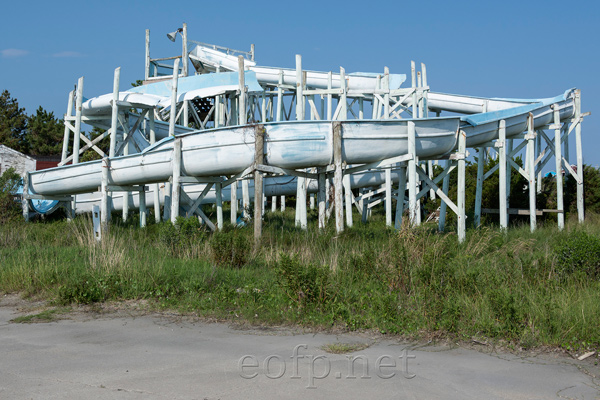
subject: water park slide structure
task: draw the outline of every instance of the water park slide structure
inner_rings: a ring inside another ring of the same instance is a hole
[[[557,111],[561,122],[573,117],[575,89],[552,98],[527,100],[488,98],[446,94],[426,91],[426,107],[429,112],[447,111],[466,115],[460,116],[396,119],[373,119],[333,121],[284,121],[263,123],[265,164],[287,170],[299,170],[333,165],[334,159],[334,124],[341,129],[342,156],[345,163],[353,166],[379,162],[409,155],[411,130],[415,141],[414,155],[421,160],[446,158],[457,149],[459,132],[465,133],[467,147],[477,147],[499,138],[500,121],[504,121],[506,138],[521,135],[527,128],[530,119],[536,129],[554,123]],[[125,186],[167,182],[173,173],[173,158],[175,137],[181,142],[181,173],[193,177],[227,177],[242,173],[254,164],[255,125],[235,125],[211,129],[195,130],[179,125],[175,125],[175,136],[169,136],[169,123],[156,120],[155,135],[159,141],[153,144],[138,131],[134,140],[141,151],[110,158],[110,185]],[[188,55],[192,61],[201,62],[204,70],[221,72],[180,78],[175,102],[239,93],[238,81],[239,69],[238,58],[198,44]],[[29,173],[27,192],[38,196],[89,195],[77,197],[83,207],[76,206],[81,211],[89,211],[88,206],[98,196],[93,194],[101,185],[102,161],[98,160]],[[359,95],[372,98],[378,91],[378,74],[359,73],[346,75],[312,71],[306,71],[304,84],[309,88],[341,88],[341,82],[346,81],[348,96]],[[168,110],[171,106],[172,82],[167,80],[140,86],[118,94],[121,105]],[[258,93],[266,87],[281,84],[296,86],[298,82],[297,70],[257,66],[249,61],[244,76],[246,92]],[[106,129],[111,127],[112,95],[108,94],[87,101],[83,106],[83,115],[93,118],[88,123]],[[288,177],[273,177],[266,180],[266,195],[296,194],[295,181]],[[353,187],[374,187],[382,183],[383,172],[376,170],[362,173],[350,180]],[[400,89],[406,76],[389,74],[388,90]],[[204,185],[183,185],[183,190],[194,199],[202,192]],[[399,101],[406,107],[412,107],[415,97],[406,95]],[[136,125],[138,116],[131,113],[128,124]],[[150,205],[154,197],[151,192],[146,192],[147,201]],[[214,201],[215,195],[206,195],[204,202]],[[113,199],[113,206],[118,209],[122,203]],[[226,188],[223,201],[230,197]],[[392,179],[399,180],[396,172]],[[309,184],[309,190],[316,189]]]

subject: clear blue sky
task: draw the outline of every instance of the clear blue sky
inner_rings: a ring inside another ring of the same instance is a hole
[[[40,105],[60,116],[66,111],[67,95],[81,75],[85,77],[84,96],[89,97],[111,92],[114,68],[122,66],[121,87],[143,77],[145,28],[151,30],[152,57],[173,56],[180,52],[182,42],[172,43],[164,35],[187,22],[190,39],[241,49],[249,49],[251,43],[256,44],[256,60],[261,65],[294,67],[294,54],[302,54],[304,69],[337,71],[341,65],[348,71],[378,72],[388,65],[392,73],[409,73],[411,60],[427,63],[429,84],[434,91],[482,96],[535,98],[555,96],[572,87],[581,88],[583,109],[594,113],[584,121],[584,163],[600,166],[600,3],[596,1],[469,1],[360,2],[301,1],[290,3],[283,1],[174,1],[164,2],[142,1],[24,1],[3,3],[0,30],[0,90],[8,89],[30,115]],[[573,144],[571,150],[573,163],[575,148]]]

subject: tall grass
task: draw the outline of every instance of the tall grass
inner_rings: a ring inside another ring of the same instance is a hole
[[[292,213],[267,213],[260,247],[254,247],[251,227],[239,228],[228,226],[222,233],[210,234],[194,220],[180,219],[176,225],[164,223],[141,229],[119,223],[112,224],[110,232],[100,244],[94,240],[89,219],[79,217],[72,223],[13,223],[0,226],[0,291],[15,292],[46,298],[58,303],[89,303],[109,300],[148,299],[152,305],[218,318],[263,323],[301,324],[306,326],[378,330],[385,333],[420,335],[433,333],[467,338],[480,337],[503,339],[524,347],[543,345],[600,346],[600,331],[596,328],[600,317],[600,221],[593,215],[583,227],[571,222],[563,233],[550,226],[541,226],[533,235],[527,226],[513,228],[506,232],[485,228],[468,231],[465,243],[459,244],[454,233],[440,234],[431,226],[396,231],[385,227],[383,216],[375,214],[369,224],[358,224],[338,236],[331,225],[321,233],[312,223],[306,231],[295,228]]]

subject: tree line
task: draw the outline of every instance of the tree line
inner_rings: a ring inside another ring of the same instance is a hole
[[[20,107],[17,99],[12,98],[8,90],[4,90],[0,96],[0,143],[23,153],[31,155],[53,155],[60,154],[62,150],[62,144],[64,132],[64,124],[62,120],[56,117],[53,112],[49,112],[40,105],[34,114],[27,115],[24,108]]]

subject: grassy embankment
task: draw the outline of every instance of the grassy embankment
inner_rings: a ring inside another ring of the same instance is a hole
[[[146,299],[153,306],[224,319],[273,324],[295,324],[318,327],[342,327],[350,330],[369,329],[418,337],[433,334],[451,335],[461,339],[480,338],[501,339],[525,348],[541,345],[555,345],[575,349],[598,347],[600,342],[600,221],[593,215],[583,227],[571,222],[564,232],[558,232],[554,226],[542,226],[532,235],[527,226],[511,229],[505,234],[490,228],[468,231],[466,242],[458,245],[455,234],[437,234],[432,226],[398,232],[386,228],[378,214],[367,224],[358,224],[337,237],[332,227],[320,235],[313,223],[305,233],[293,227],[293,213],[267,214],[262,244],[258,250],[253,249],[252,227],[226,229],[222,233],[208,234],[193,220],[183,220],[175,228],[170,224],[149,225],[145,230],[117,223],[111,226],[111,233],[100,245],[94,242],[89,219],[81,217],[70,223],[59,221],[44,223],[7,223],[0,226],[0,290],[48,299],[60,305],[131,299]]]

